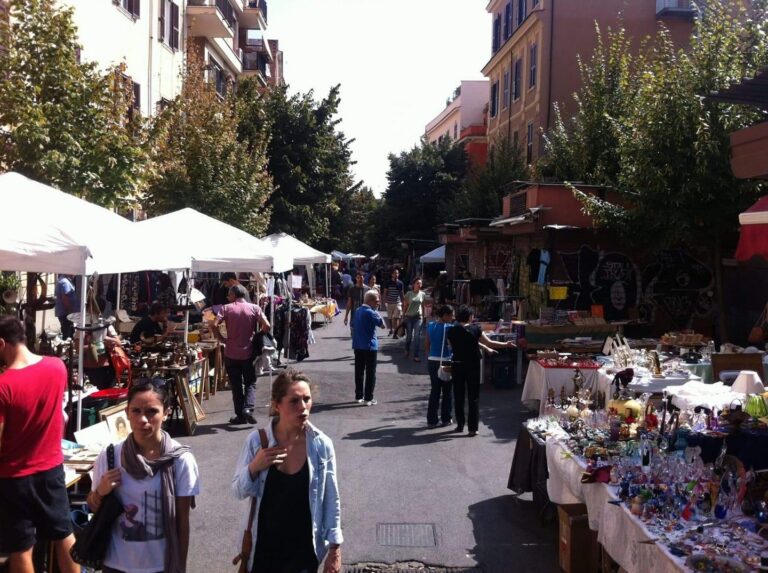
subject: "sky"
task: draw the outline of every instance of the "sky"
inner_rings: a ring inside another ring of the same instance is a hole
[[[342,121],[338,128],[355,141],[352,145],[355,175],[380,196],[387,184],[388,155],[411,149],[423,134],[426,124],[444,109],[446,100],[462,80],[484,79],[480,71],[491,56],[491,17],[486,11],[487,0],[271,0],[268,5],[267,38],[277,39],[284,54],[284,75],[292,93],[314,90],[316,100],[324,97],[333,85],[341,84],[339,117]]]

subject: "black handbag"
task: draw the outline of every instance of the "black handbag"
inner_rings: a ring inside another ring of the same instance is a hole
[[[99,508],[91,519],[76,536],[76,540],[70,551],[70,555],[76,563],[95,569],[101,569],[111,539],[113,522],[123,513],[123,507],[115,494],[112,492],[103,498]],[[115,452],[114,445],[110,444],[107,448],[108,471],[115,467]]]

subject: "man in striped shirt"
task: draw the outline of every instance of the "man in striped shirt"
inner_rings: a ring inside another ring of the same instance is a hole
[[[393,338],[398,338],[397,334],[397,330],[400,323],[403,311],[404,295],[404,286],[403,282],[399,280],[399,269],[392,269],[391,278],[384,286],[384,298],[390,323],[390,329],[389,333],[393,335]]]

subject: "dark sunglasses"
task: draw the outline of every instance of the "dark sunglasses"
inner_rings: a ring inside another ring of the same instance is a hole
[[[133,382],[133,387],[141,387],[152,386],[158,388],[167,389],[169,381],[163,378],[155,377],[157,378],[140,378]]]

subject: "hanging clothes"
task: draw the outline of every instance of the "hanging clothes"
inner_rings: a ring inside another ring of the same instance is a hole
[[[551,258],[549,251],[541,248],[540,254],[539,267],[539,271],[537,279],[538,284],[542,285],[546,284],[547,275]]]
[[[310,312],[305,308],[297,308],[291,310],[290,317],[290,336],[289,357],[294,358],[299,362],[303,360],[309,356],[308,346],[309,344],[309,333],[311,326]]]

